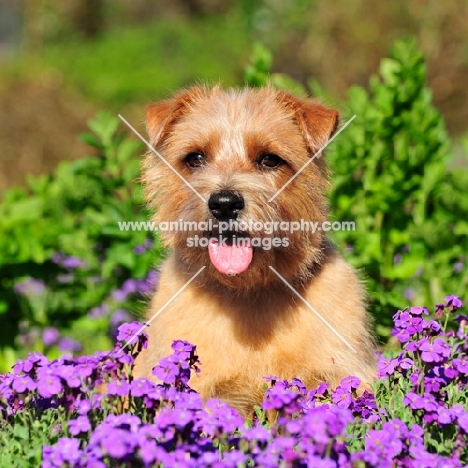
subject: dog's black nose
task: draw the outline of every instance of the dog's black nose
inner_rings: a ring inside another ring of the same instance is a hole
[[[239,194],[229,191],[220,191],[211,195],[208,201],[208,207],[215,218],[219,220],[225,220],[236,219],[239,213],[244,207],[244,200]]]

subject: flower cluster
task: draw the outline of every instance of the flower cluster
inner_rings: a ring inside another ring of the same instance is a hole
[[[468,372],[467,315],[458,315],[453,323],[458,326],[448,330],[448,319],[461,305],[459,298],[448,296],[445,304],[436,306],[436,320],[427,320],[428,309],[415,307],[396,312],[394,334],[403,345],[397,356],[381,356],[378,367],[379,378],[374,385],[374,393],[363,389],[360,380],[352,376],[345,378],[335,390],[324,384],[308,391],[300,380],[282,381],[275,377],[268,377],[264,400],[252,419],[244,420],[235,409],[218,400],[203,401],[189,386],[191,374],[200,370],[195,346],[180,340],[173,343],[173,354],[161,360],[153,370],[156,382],[145,379],[132,379],[131,372],[134,359],[148,341],[139,323],[124,324],[119,329],[117,345],[112,352],[76,358],[65,356],[51,362],[37,352],[14,365],[13,372],[0,377],[0,426],[6,428],[14,424],[30,424],[31,418],[40,421],[55,416],[48,441],[42,451],[42,467],[169,466],[200,467],[278,466],[365,467],[463,467],[468,463],[468,390]]]
[[[111,344],[116,338],[118,327],[132,319],[132,313],[128,310],[135,301],[146,297],[155,289],[159,275],[156,270],[150,269],[144,277],[140,279],[128,278],[122,281],[120,286],[106,291],[94,307],[87,308],[87,313],[81,320],[82,327],[88,332],[91,327],[103,334],[104,330],[109,339],[103,346]],[[101,348],[90,346],[89,340],[84,339],[79,326],[72,330],[65,327],[59,320],[53,320],[48,326],[44,326],[44,319],[38,320],[20,321],[19,326],[18,344],[22,347],[23,352],[40,349],[46,356],[56,356],[58,352],[69,352],[75,355],[79,353],[90,349],[94,350]],[[33,318],[42,316],[47,307],[55,303],[53,289],[42,280],[31,277],[27,277],[15,282],[14,290],[18,298],[24,307],[31,310],[30,314]],[[80,280],[87,281],[94,285],[103,281],[99,275],[89,275],[89,264],[84,260],[74,256],[67,256],[60,252],[56,252],[50,260],[60,268],[55,279],[60,283],[74,284]],[[140,254],[148,251],[152,244],[151,240],[147,239],[144,244],[137,246]],[[75,336],[66,336],[62,333],[66,330]],[[83,342],[77,341],[78,336]]]

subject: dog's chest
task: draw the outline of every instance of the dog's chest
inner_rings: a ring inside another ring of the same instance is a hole
[[[172,340],[183,339],[195,344],[202,363],[200,378],[205,379],[211,376],[215,379],[228,380],[237,376],[251,377],[257,380],[270,375],[276,375],[285,378],[300,377],[306,368],[313,364],[311,355],[325,359],[324,353],[317,353],[321,346],[322,337],[314,333],[314,325],[309,312],[297,307],[293,310],[263,309],[235,307],[218,300],[196,302],[188,309],[185,304],[185,298],[181,297],[167,312],[155,326],[163,330],[160,343],[167,350]]]

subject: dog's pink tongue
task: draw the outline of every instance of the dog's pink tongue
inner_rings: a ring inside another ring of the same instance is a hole
[[[235,243],[231,245],[225,245],[219,242],[218,239],[213,238],[209,240],[208,248],[210,259],[214,267],[220,272],[224,274],[231,275],[239,274],[245,271],[251,263],[253,254],[253,250],[251,245],[236,245]]]

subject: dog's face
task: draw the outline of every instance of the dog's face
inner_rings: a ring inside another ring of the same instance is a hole
[[[315,262],[320,262],[320,249],[323,239],[322,232],[281,230],[279,223],[305,220],[322,223],[327,218],[327,203],[324,194],[327,184],[326,167],[322,157],[315,158],[301,173],[291,180],[327,141],[337,127],[338,113],[312,101],[299,99],[288,93],[270,88],[223,91],[219,88],[195,87],[177,95],[173,99],[150,105],[147,110],[147,127],[151,143],[173,169],[152,152],[148,152],[144,166],[143,180],[149,205],[158,210],[154,219],[156,223],[207,222],[198,229],[164,231],[161,236],[166,245],[174,249],[178,259],[195,271],[206,265],[204,275],[238,291],[247,290],[279,280],[271,270],[270,265],[287,279],[302,277]]]

